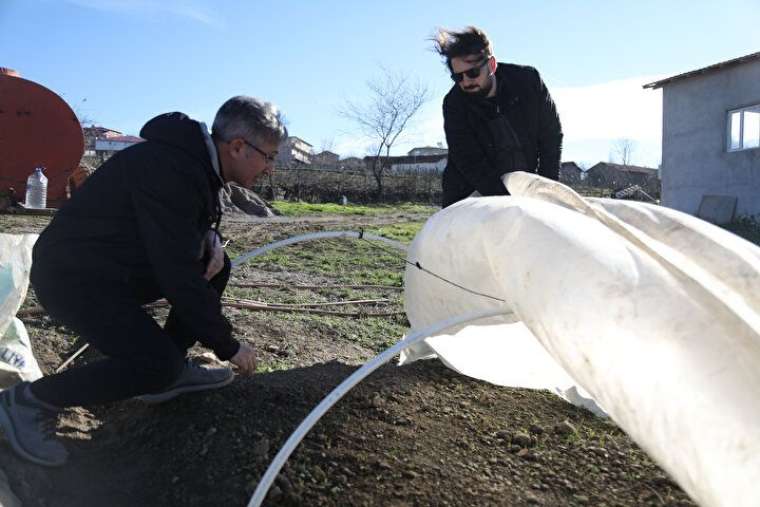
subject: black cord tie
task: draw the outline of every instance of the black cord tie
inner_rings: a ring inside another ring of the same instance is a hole
[[[361,230],[359,238],[360,239],[368,243],[373,247],[383,251],[388,254],[401,260],[407,264],[411,265],[428,274],[444,282],[454,286],[474,295],[480,296],[504,303],[506,301],[500,298],[472,290],[457,283],[447,279],[425,268],[423,268],[419,261],[412,262],[403,257],[399,256],[397,253],[363,238],[363,230]]]

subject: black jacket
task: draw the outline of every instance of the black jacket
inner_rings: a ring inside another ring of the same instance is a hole
[[[55,281],[81,279],[113,289],[138,292],[147,286],[157,287],[170,303],[185,328],[196,330],[198,340],[213,350],[220,359],[228,359],[238,351],[239,343],[231,337],[231,326],[222,314],[219,296],[203,276],[206,267],[199,258],[205,233],[220,219],[218,192],[223,182],[214,170],[200,124],[181,113],[168,113],[150,120],[139,133],[146,141],[117,153],[102,165],[58,212],[38,240],[33,251],[32,283],[63,283]]]
[[[499,63],[496,70],[497,94],[492,99],[469,96],[455,84],[443,100],[444,127],[448,146],[448,163],[443,175],[443,207],[468,197],[476,189],[481,195],[502,195],[508,192],[499,178],[507,172],[518,171],[534,172],[554,180],[558,179],[561,152],[562,134],[559,118],[553,101],[537,70],[531,67]]]

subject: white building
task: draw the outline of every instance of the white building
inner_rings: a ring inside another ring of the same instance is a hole
[[[733,215],[760,215],[760,51],[645,85],[645,88],[663,89],[662,169],[662,204],[688,213],[702,215],[699,208],[720,201],[727,210],[725,215],[729,221]]]
[[[101,152],[116,152],[144,141],[142,138],[134,136],[113,136],[111,137],[95,139],[95,149],[96,153]]]
[[[82,128],[84,139],[84,156],[96,156],[96,140],[99,139],[110,138],[123,136],[123,133],[115,130],[99,126],[91,125],[92,126]]]
[[[276,160],[277,164],[286,166],[303,164],[308,165],[312,163],[313,147],[309,143],[295,136],[288,136],[280,145],[278,154]]]
[[[403,156],[381,157],[381,163],[392,172],[442,172],[446,166],[448,158],[446,154],[441,155]],[[375,157],[371,156],[364,157],[366,167],[369,171],[373,166]]]
[[[122,135],[120,136],[113,136],[95,139],[94,148],[95,146],[95,155],[102,162],[117,152],[144,141],[144,139],[134,136]]]
[[[408,152],[408,156],[413,157],[423,156],[444,155],[448,154],[448,149],[441,146],[435,147],[426,146],[428,147],[416,147]]]

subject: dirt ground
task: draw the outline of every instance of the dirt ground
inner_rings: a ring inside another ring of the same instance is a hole
[[[273,282],[322,286],[312,289],[230,287],[232,296],[292,304],[374,298],[389,300],[347,317],[225,309],[240,339],[251,341],[260,353],[260,371],[252,377],[238,377],[232,385],[219,391],[187,395],[154,407],[132,400],[112,405],[71,409],[59,421],[59,433],[72,454],[69,465],[59,469],[44,469],[17,459],[5,442],[0,442],[0,468],[7,473],[12,488],[26,506],[244,506],[275,453],[310,410],[332,389],[364,362],[400,338],[407,326],[404,314],[372,318],[371,312],[402,311],[402,292],[381,288],[354,289],[332,285],[364,283],[400,285],[404,262],[349,240],[309,244],[269,261],[252,262],[234,273],[232,283]],[[547,392],[499,387],[461,376],[434,359],[405,366],[385,365],[340,401],[310,433],[290,459],[267,498],[267,505],[377,505],[388,506],[501,505],[686,506],[695,504],[612,422],[570,405]],[[401,213],[370,217],[331,217],[266,220],[228,219],[223,227],[235,254],[296,234],[324,230],[372,228],[424,220],[424,216]],[[80,346],[77,337],[45,315],[25,319],[40,366],[49,374]],[[33,232],[41,230],[48,218],[0,215],[2,232]],[[76,363],[97,360],[97,351],[88,351]],[[37,304],[31,291],[23,308]],[[164,318],[166,310],[156,309],[156,318]],[[519,359],[505,357],[505,367]]]

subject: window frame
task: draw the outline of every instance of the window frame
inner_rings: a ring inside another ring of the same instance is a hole
[[[726,151],[730,153],[751,150],[760,149],[760,136],[759,134],[758,145],[750,147],[744,147],[744,134],[745,112],[757,113],[760,114],[760,103],[756,103],[754,104],[729,110],[727,113],[726,128]],[[732,118],[735,113],[740,113],[739,118],[739,130],[738,134],[739,146],[734,148],[732,144],[732,132],[733,122]]]

